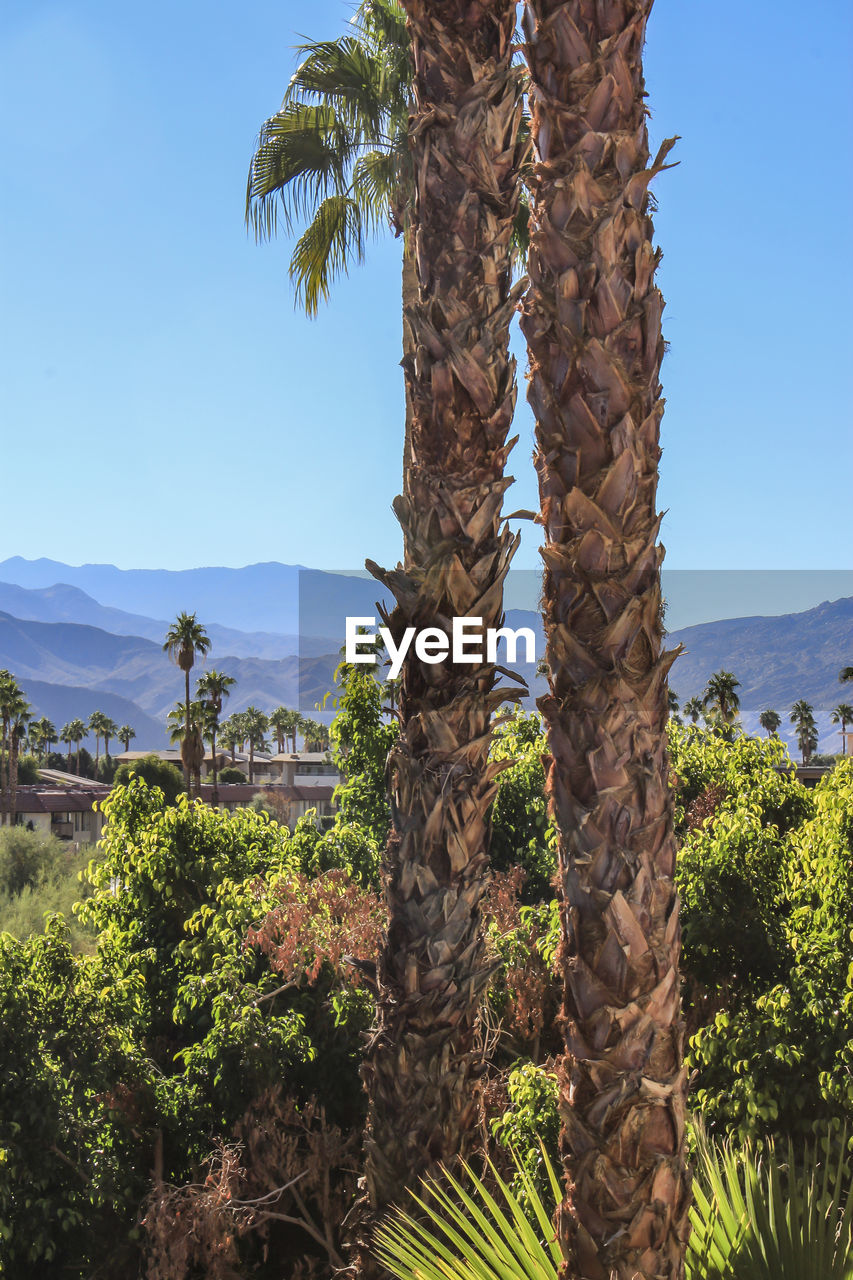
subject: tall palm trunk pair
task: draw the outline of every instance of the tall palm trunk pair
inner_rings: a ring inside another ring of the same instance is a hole
[[[662,298],[656,287],[648,186],[669,148],[649,167],[641,57],[650,0],[533,1],[525,16],[535,152],[529,288],[521,311],[530,353],[545,564],[543,599],[551,691],[542,701],[552,755],[547,790],[559,828],[566,1054],[561,1064],[563,1147],[569,1189],[557,1220],[568,1276],[599,1280],[682,1276],[688,1196],[683,1152],[685,1097],[677,960],[679,944],[674,843],[666,748],[667,674],[674,656],[662,653],[659,526],[655,500],[659,451]],[[514,546],[499,520],[514,393],[507,344],[510,232],[517,197],[519,84],[510,60],[515,4],[434,4],[405,0],[414,58],[416,106],[410,134],[417,184],[414,210],[420,297],[407,319],[417,353],[405,366],[412,411],[410,461],[396,508],[404,534],[404,565],[380,576],[397,597],[391,627],[442,625],[455,613],[496,625],[502,612],[501,587]],[[473,1015],[484,978],[479,926],[494,770],[487,762],[490,711],[501,701],[493,668],[428,667],[411,658],[401,673],[401,739],[391,758],[393,830],[385,874],[390,924],[379,968],[379,1026],[364,1068],[370,1098],[366,1178],[374,1205],[388,1205],[415,1173],[467,1150],[474,1121]]]
[[[535,156],[531,188],[530,285],[521,311],[530,354],[545,565],[543,599],[551,693],[541,702],[552,752],[547,791],[559,826],[566,1054],[562,1064],[563,1145],[568,1191],[558,1219],[568,1276],[592,1280],[682,1276],[687,1197],[683,1152],[684,1082],[677,970],[679,940],[665,731],[669,656],[663,654],[656,498],[662,344],[648,188],[667,151],[649,168],[641,53],[652,0],[529,0],[525,20]],[[411,233],[420,291],[404,319],[408,423],[403,494],[395,506],[404,534],[404,562],[395,572],[376,571],[397,597],[389,625],[447,628],[452,615],[479,616],[490,627],[502,617],[502,586],[514,545],[500,518],[514,389],[506,337],[514,302],[509,283],[509,239],[517,202],[519,86],[511,45],[516,5],[505,0],[403,0],[411,39],[416,103],[408,134],[416,189]],[[376,1213],[437,1162],[466,1152],[471,1140],[477,1072],[472,1025],[484,977],[478,911],[487,875],[488,813],[496,772],[487,762],[490,714],[503,698],[491,666],[423,665],[410,656],[401,672],[401,739],[391,758],[393,829],[384,867],[390,922],[378,970],[378,1029],[364,1065],[369,1097],[367,1184]],[[338,202],[359,191],[358,173]]]

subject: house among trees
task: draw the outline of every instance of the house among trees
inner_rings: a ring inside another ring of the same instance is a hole
[[[63,840],[93,845],[101,836],[104,824],[104,815],[93,807],[106,799],[111,787],[107,784],[78,777],[58,770],[41,769],[39,784],[19,786],[17,790],[15,824],[47,835],[51,834]]]

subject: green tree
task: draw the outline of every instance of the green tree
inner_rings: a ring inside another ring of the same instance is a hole
[[[741,685],[733,673],[725,670],[719,670],[709,678],[703,696],[703,706],[716,714],[724,729],[730,729],[737,716],[740,704],[738,694],[734,691]]]
[[[116,736],[123,746],[126,753],[130,750],[130,742],[137,737],[136,732],[131,726],[126,724],[119,727],[117,731]]]
[[[251,785],[254,781],[254,751],[266,748],[265,735],[269,726],[268,717],[256,707],[249,705],[242,714],[242,724],[249,747],[248,780]]]
[[[853,666],[844,666],[839,673],[839,681],[845,683],[853,681]]]
[[[187,793],[191,793],[191,766],[197,755],[200,741],[197,734],[191,733],[190,714],[191,705],[190,688],[190,673],[197,655],[204,656],[209,652],[212,643],[203,625],[198,622],[195,613],[181,612],[168,631],[162,648],[185,674],[185,707],[187,719],[181,747]]]
[[[152,753],[133,762],[120,765],[116,771],[114,782],[114,786],[127,786],[133,777],[142,778],[149,790],[159,788],[167,805],[174,805],[183,785],[181,771],[171,762],[161,760],[156,754]]]
[[[219,722],[224,699],[230,696],[230,690],[237,684],[236,679],[221,671],[211,670],[202,675],[197,682],[196,695],[204,703],[208,713],[205,723],[205,732],[211,743],[213,782],[213,804],[218,804],[216,747]]]
[[[841,703],[835,708],[831,714],[831,722],[841,725],[842,745],[842,754],[846,754],[847,750],[847,740],[846,736],[847,724],[853,722],[853,708],[849,704]]]
[[[65,727],[69,734],[69,740],[75,743],[76,747],[76,772],[79,777],[80,771],[80,744],[88,735],[87,725],[79,718],[75,718]]]
[[[759,717],[759,725],[766,731],[768,735],[775,735],[781,723],[781,718],[775,710],[769,709],[761,713]]]
[[[341,663],[335,673],[337,691],[333,699],[335,714],[331,727],[331,743],[334,760],[344,779],[335,790],[335,826],[359,825],[367,830],[381,848],[385,843],[391,825],[385,773],[388,755],[396,735],[396,726],[385,723],[382,712],[382,687],[376,679],[372,666]]]
[[[552,757],[547,786],[559,833],[559,875],[566,932],[560,953],[564,990],[566,1057],[561,1074],[561,1154],[571,1177],[556,1221],[568,1276],[681,1276],[688,1223],[689,1184],[684,1158],[686,1083],[682,1062],[677,908],[666,736],[668,672],[674,657],[664,651],[657,501],[663,300],[656,285],[650,181],[663,166],[671,141],[650,164],[642,53],[651,0],[622,5],[528,0],[523,21],[534,141],[527,290],[521,317],[531,362],[528,395],[536,420],[536,458],[544,539],[543,616],[551,691],[541,702]]]
[[[812,706],[803,699],[797,701],[791,709],[790,722],[795,726],[798,746],[801,752],[803,765],[807,765],[818,744],[818,734]]]
[[[684,715],[688,717],[693,725],[696,725],[703,713],[703,704],[700,698],[694,696],[684,703],[683,711]]]
[[[88,729],[95,734],[96,744],[95,769],[97,771],[100,755],[100,738],[105,735],[107,726],[114,724],[103,712],[96,710],[90,714],[88,721]]]

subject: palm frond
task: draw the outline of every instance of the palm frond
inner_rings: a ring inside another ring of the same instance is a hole
[[[292,103],[265,122],[261,129],[249,172],[246,199],[246,222],[252,225],[256,239],[270,238],[276,232],[279,207],[289,232],[295,217],[307,215],[332,191],[345,189],[348,183],[348,170],[358,145],[332,107]]]
[[[424,1179],[422,1196],[412,1195],[419,1209],[418,1217],[399,1209],[393,1210],[376,1232],[376,1257],[399,1280],[556,1280],[562,1260],[551,1219],[560,1195],[559,1181],[552,1167],[548,1166],[551,1201],[546,1204],[521,1160],[514,1156],[514,1163],[532,1211],[532,1219],[526,1215],[518,1198],[490,1163],[496,1196],[468,1165],[462,1164],[464,1183],[445,1171],[440,1178]]]
[[[362,213],[356,201],[346,194],[338,193],[329,196],[320,203],[311,221],[295,247],[290,265],[290,276],[294,283],[297,303],[302,305],[309,315],[317,314],[320,299],[327,300],[332,281],[345,272],[352,260],[362,262],[364,257],[364,241]]]
[[[352,129],[372,135],[380,131],[385,110],[382,61],[354,37],[347,36],[334,40],[301,45],[300,52],[306,55],[292,78],[285,95],[283,106],[294,100],[307,101],[318,100],[333,105],[340,117]]]
[[[833,1155],[814,1144],[798,1160],[789,1141],[784,1160],[772,1142],[761,1154],[749,1147],[739,1152],[726,1142],[715,1148],[700,1129],[697,1140],[696,1180],[691,1218],[692,1228],[687,1257],[687,1280],[849,1280],[853,1275],[853,1191],[846,1163],[846,1140],[837,1144]]]
[[[398,194],[400,186],[400,157],[394,152],[373,150],[362,154],[353,166],[352,183],[352,192],[360,207],[371,214],[371,225],[379,223]]]

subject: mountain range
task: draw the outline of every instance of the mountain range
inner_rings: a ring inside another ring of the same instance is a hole
[[[97,709],[137,730],[136,747],[145,749],[165,746],[165,716],[183,694],[182,675],[161,648],[170,618],[182,610],[198,612],[214,644],[208,662],[238,681],[226,709],[234,712],[252,703],[267,711],[282,703],[316,716],[315,706],[331,686],[348,615],[376,617],[383,590],[372,579],[275,564],[251,566],[247,569],[153,570],[119,570],[111,566],[70,567],[54,561],[26,561],[16,558],[0,563],[0,667],[14,671],[36,712],[59,724]],[[798,613],[726,619],[683,628],[668,635],[668,646],[683,645],[669,680],[682,701],[702,692],[711,672],[725,667],[739,678],[742,719],[748,731],[757,731],[760,711],[773,707],[783,718],[782,734],[793,744],[788,710],[799,697],[813,704],[821,733],[821,750],[838,750],[839,738],[828,717],[837,703],[853,699],[838,682],[839,668],[853,662],[853,598],[844,598]],[[507,611],[507,626],[531,626],[537,638],[537,657],[543,653],[541,619],[533,610],[515,609]],[[533,665],[515,664],[534,697],[546,689]],[[97,599],[81,584],[95,579],[106,596]]]

